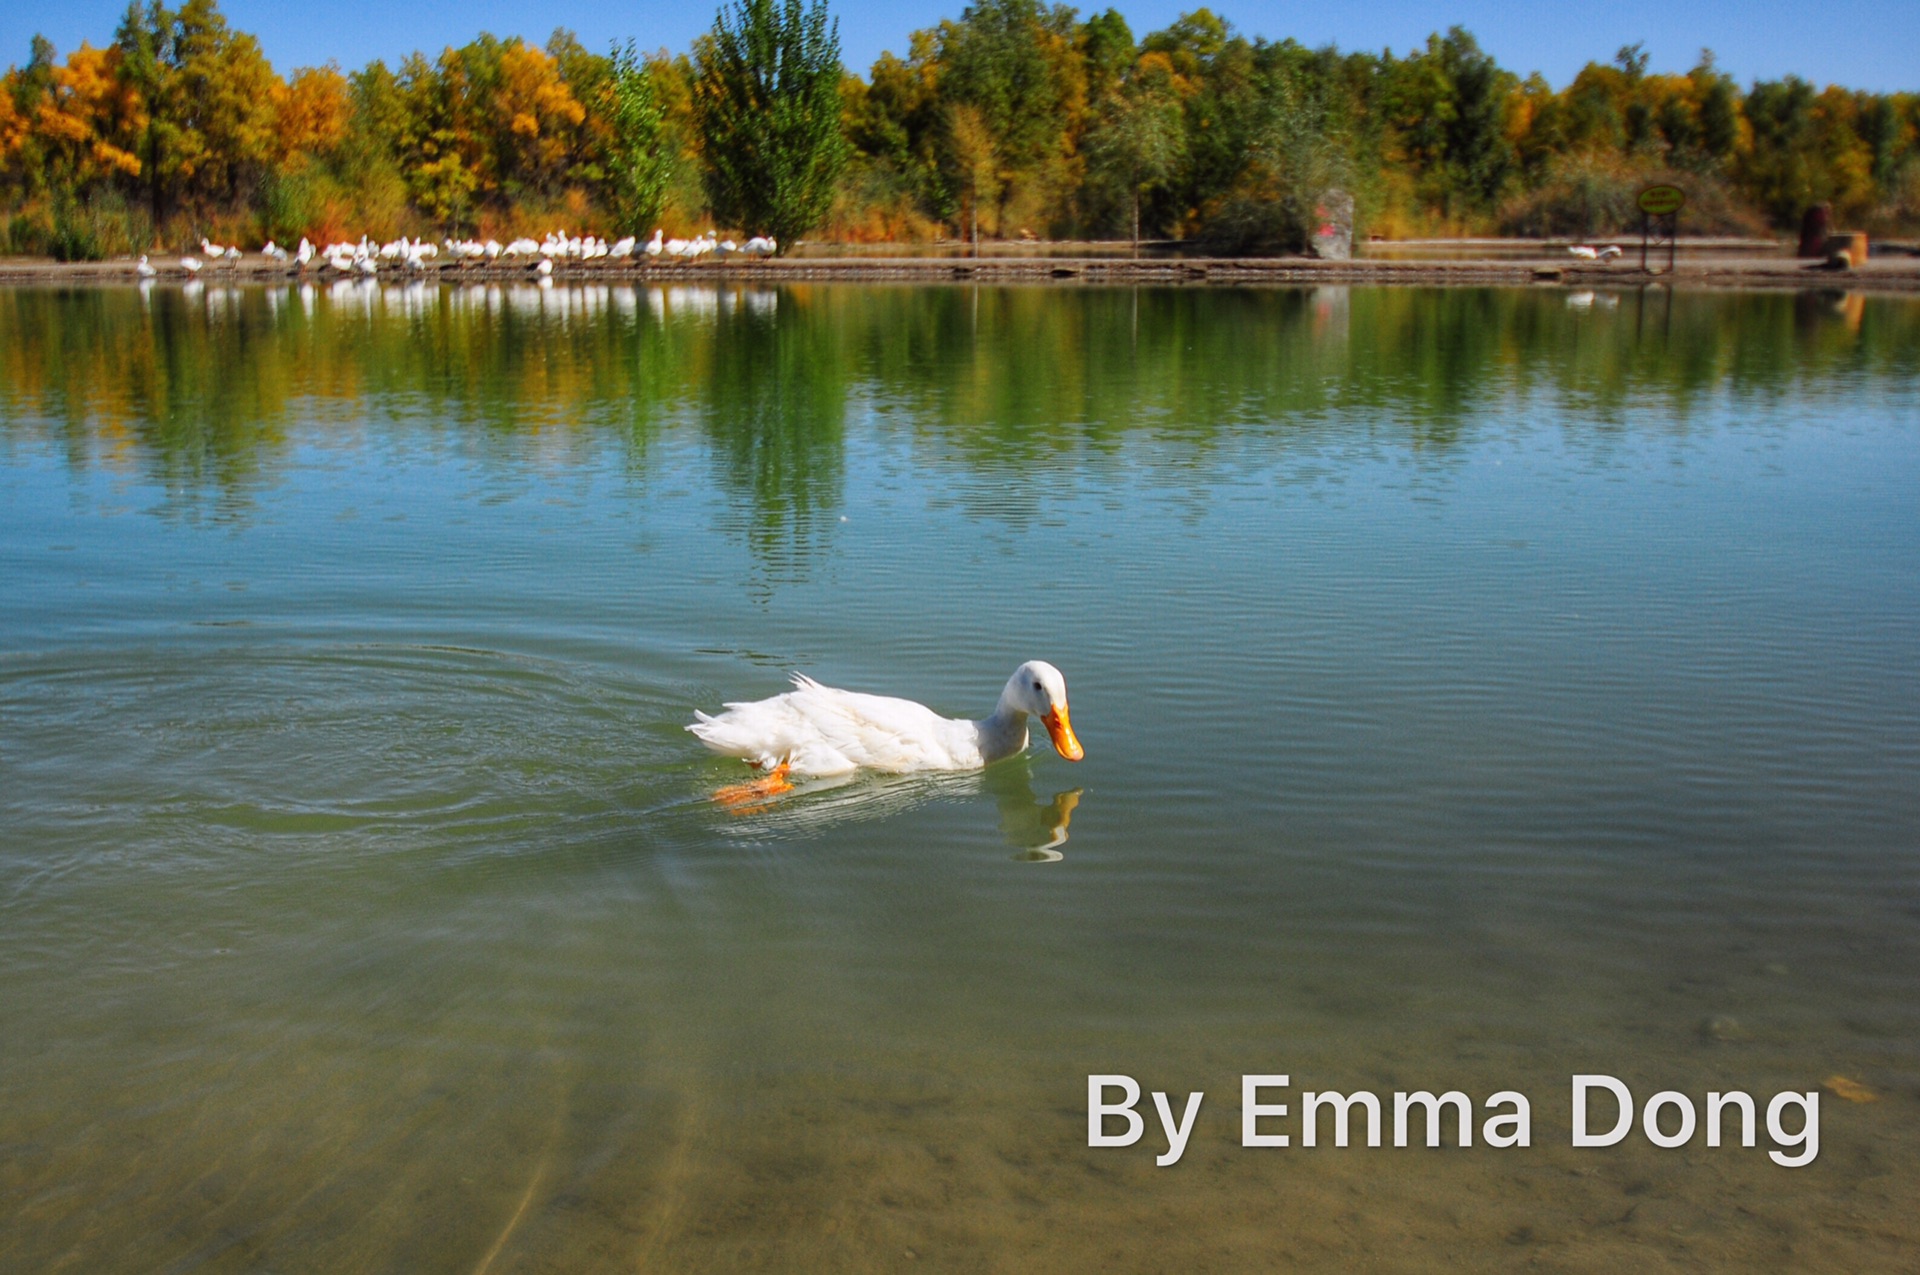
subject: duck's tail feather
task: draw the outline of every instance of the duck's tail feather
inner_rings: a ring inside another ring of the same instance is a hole
[[[769,747],[769,741],[741,728],[738,720],[728,720],[729,714],[711,715],[696,709],[696,721],[684,727],[713,752],[745,761],[762,769],[770,770],[789,762],[792,749],[777,750]]]

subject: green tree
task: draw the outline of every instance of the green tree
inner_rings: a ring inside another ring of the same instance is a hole
[[[873,65],[864,93],[847,92],[846,130],[850,143],[865,160],[867,189],[892,192],[913,201],[932,218],[946,223],[962,219],[956,192],[942,166],[951,154],[952,113],[937,84],[942,69],[937,59],[936,32],[923,30],[912,34],[908,59],[883,52]]]
[[[1499,198],[1519,159],[1505,129],[1508,100],[1518,97],[1519,82],[1479,48],[1473,36],[1456,25],[1443,36],[1430,35],[1424,52],[1386,67],[1385,99],[1400,141],[1400,157],[1418,173],[1417,186],[1424,200],[1444,217],[1487,210]]]
[[[1901,154],[1903,128],[1897,108],[1890,97],[1875,95],[1863,101],[1858,131],[1870,154],[1870,177],[1884,192],[1892,186]]]
[[[1137,49],[1130,29],[1123,16],[1116,10],[1110,8],[1099,14],[1090,16],[1081,27],[1078,36],[1078,48],[1085,62],[1088,93],[1094,100],[1100,99],[1124,77],[1136,57]]]
[[[1711,164],[1724,164],[1733,156],[1739,140],[1740,95],[1733,78],[1717,70],[1712,51],[1703,49],[1699,63],[1689,75],[1694,82],[1699,102],[1700,150]]]
[[[659,219],[675,174],[677,149],[667,131],[665,115],[655,97],[652,70],[638,55],[632,40],[614,51],[609,110],[612,138],[609,147],[610,203],[619,228],[641,236]]]
[[[1453,27],[1438,45],[1452,90],[1452,106],[1446,137],[1447,166],[1452,185],[1477,206],[1490,206],[1500,195],[1513,165],[1512,147],[1505,134],[1504,106],[1515,79],[1480,49],[1472,36],[1460,27]]]
[[[974,0],[958,22],[943,23],[938,31],[939,91],[947,103],[967,106],[976,114],[1000,166],[995,231],[1003,233],[1007,207],[1017,193],[1043,182],[1050,166],[1070,152],[1076,113],[1084,109],[1084,79],[1079,86],[1067,82],[1059,54],[1072,54],[1075,31],[1070,10],[1043,11],[1034,0]],[[950,151],[947,166],[958,182],[962,156]]]
[[[154,0],[144,8],[130,4],[115,35],[125,77],[147,105],[147,124],[135,147],[156,221],[180,203],[200,211],[247,202],[259,193],[273,161],[278,79],[252,35],[233,31],[213,0],[189,0],[175,11]]]
[[[1170,183],[1169,195],[1147,199],[1149,206],[1158,204],[1164,221],[1194,224],[1230,190],[1247,170],[1250,150],[1268,109],[1259,75],[1256,47],[1209,10],[1203,8],[1183,15],[1166,29],[1148,34],[1140,44],[1145,55],[1164,55],[1177,75],[1194,87],[1184,102],[1184,158],[1179,175]]]
[[[1164,54],[1149,53],[1107,94],[1085,144],[1090,180],[1119,191],[1127,207],[1133,250],[1137,256],[1141,226],[1141,198],[1165,185],[1177,172],[1185,154],[1184,115],[1178,80]]]
[[[1796,224],[1807,205],[1830,197],[1831,191],[1818,154],[1815,115],[1816,94],[1810,84],[1793,75],[1780,81],[1756,82],[1744,101],[1744,112],[1752,132],[1752,146],[1744,156],[1739,177],[1749,197],[1761,207],[1776,225],[1785,228]]]
[[[980,110],[969,103],[951,103],[948,109],[949,150],[964,213],[969,224],[969,238],[977,256],[979,241],[979,208],[982,201],[995,201],[1001,193],[1000,172],[994,137]]]
[[[179,122],[157,106],[170,95],[172,68],[171,16],[157,0],[143,8],[138,2],[130,3],[115,34],[115,46],[122,52],[122,73],[149,106],[147,125],[136,145],[150,211],[157,223],[167,211],[172,193],[173,156],[181,143]]]
[[[780,252],[825,219],[850,150],[842,130],[838,28],[823,0],[804,6],[801,0],[737,0],[730,11],[723,8],[696,52],[695,112],[704,152],[708,193],[717,217],[748,231],[775,235]]]
[[[1304,67],[1283,65],[1273,68],[1263,84],[1261,119],[1249,135],[1245,165],[1205,226],[1205,235],[1230,252],[1265,250],[1304,251],[1325,214],[1321,211],[1331,190],[1352,195],[1356,182],[1348,141],[1327,82]]]
[[[471,44],[464,57],[449,48],[435,64],[416,52],[404,60],[394,86],[393,123],[399,130],[397,138],[401,168],[412,204],[439,226],[464,233],[475,223],[474,194],[481,188],[483,176],[477,161],[483,151],[465,107],[471,92],[471,75],[477,61]]]

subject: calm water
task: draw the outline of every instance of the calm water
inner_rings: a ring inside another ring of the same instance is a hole
[[[1890,1270],[1920,1238],[1920,304],[1845,296],[1400,290],[397,289],[0,291],[0,1241],[6,1270],[321,1271],[1460,1268]],[[789,671],[983,715],[1014,665],[1038,656],[1065,670],[1086,762],[1036,752],[979,776],[859,782],[739,814],[707,798],[744,774],[682,731],[695,709],[779,692]],[[1237,1083],[1244,1072],[1290,1072],[1298,1088],[1522,1090],[1534,1105],[1530,1149],[1242,1149]],[[1753,1148],[1569,1147],[1567,1076],[1584,1070],[1652,1090],[1813,1090],[1841,1076],[1879,1100],[1825,1098],[1819,1159],[1787,1171]],[[1184,1160],[1160,1170],[1158,1125],[1127,1151],[1086,1147],[1087,1073],[1208,1094]]]

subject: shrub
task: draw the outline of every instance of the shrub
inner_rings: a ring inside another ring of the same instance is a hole
[[[1679,222],[1684,233],[1745,236],[1762,236],[1768,233],[1764,218],[1738,200],[1722,180],[1708,173],[1680,173],[1662,169],[1643,169],[1602,158],[1579,156],[1557,161],[1541,185],[1509,201],[1501,211],[1500,228],[1504,233],[1534,237],[1570,237],[1623,236],[1640,232],[1642,216],[1637,204],[1638,192],[1653,184],[1678,185],[1688,197]]]
[[[129,209],[119,193],[107,191],[81,199],[66,191],[56,191],[48,201],[22,210],[9,219],[5,237],[6,251],[22,255],[46,255],[63,262],[102,260],[109,256],[145,250],[152,240],[151,223],[144,211]]]
[[[1505,233],[1536,237],[1572,236],[1577,237],[1622,233],[1639,223],[1640,214],[1635,201],[1642,182],[1622,167],[1600,159],[1577,157],[1556,162],[1542,185],[1510,201],[1501,213],[1501,228]]]

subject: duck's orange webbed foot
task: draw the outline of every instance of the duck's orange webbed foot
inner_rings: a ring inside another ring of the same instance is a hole
[[[735,807],[749,806],[765,802],[794,788],[790,778],[790,765],[783,762],[763,777],[738,784],[723,786],[712,793],[711,800],[718,804]]]

